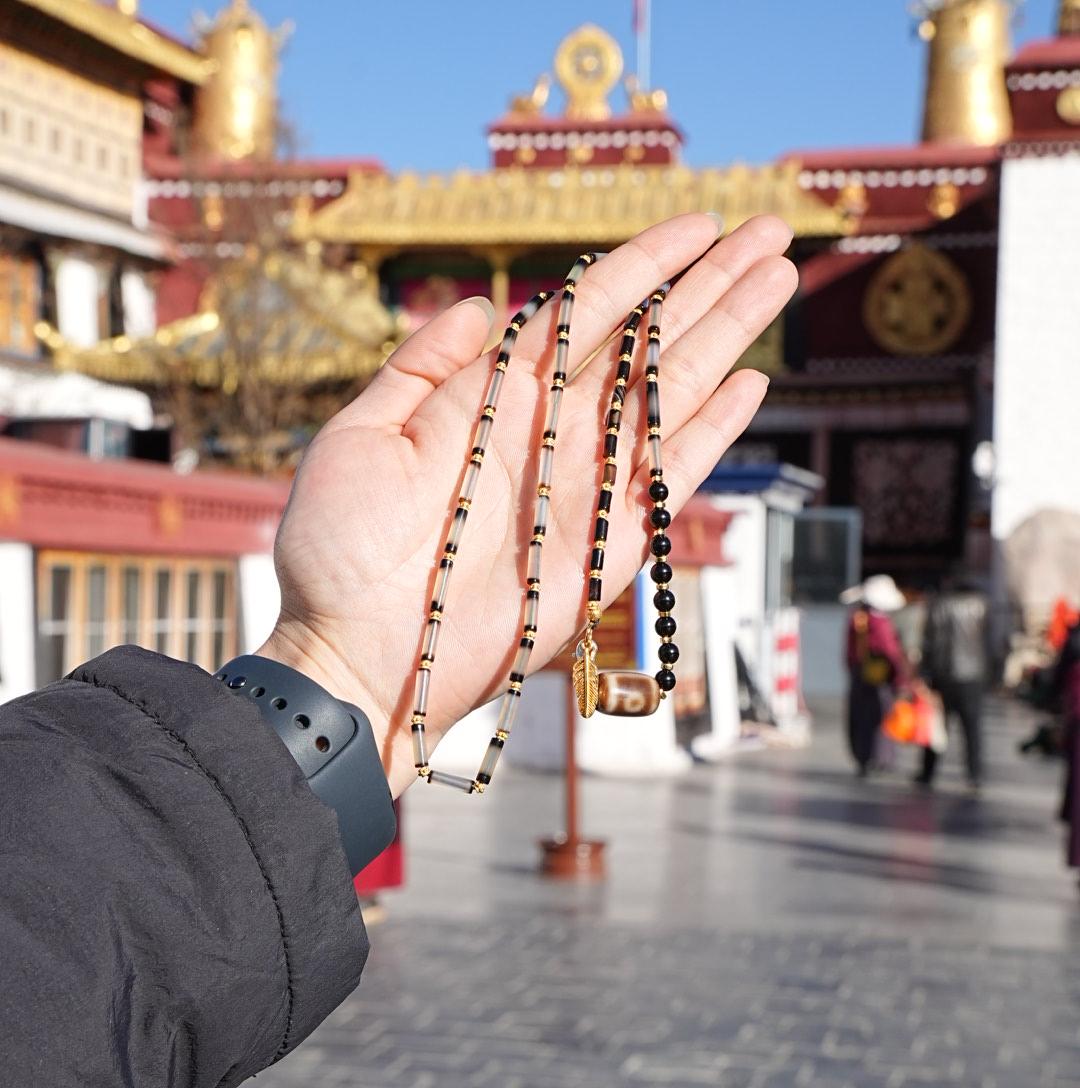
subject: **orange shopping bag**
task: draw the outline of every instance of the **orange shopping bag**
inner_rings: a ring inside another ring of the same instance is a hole
[[[947,737],[943,708],[939,697],[923,684],[917,682],[911,689],[898,697],[884,719],[882,725],[883,732],[891,739],[900,744],[909,744],[930,748],[939,753],[943,752],[947,744]]]

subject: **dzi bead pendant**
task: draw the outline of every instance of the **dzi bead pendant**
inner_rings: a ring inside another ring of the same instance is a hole
[[[636,671],[603,671],[599,674],[597,709],[604,714],[630,717],[647,716],[655,713],[660,704],[661,692],[658,682],[652,676]]]

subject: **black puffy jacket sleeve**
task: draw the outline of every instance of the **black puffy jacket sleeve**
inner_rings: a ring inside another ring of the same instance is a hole
[[[332,812],[313,795],[283,744],[254,708],[197,668],[128,646],[106,653],[63,680],[0,708],[0,1084],[93,1087],[222,1088],[240,1083],[293,1049],[357,985],[369,947]]]

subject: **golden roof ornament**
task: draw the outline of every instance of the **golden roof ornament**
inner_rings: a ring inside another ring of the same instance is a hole
[[[1080,0],[1061,0],[1059,10],[1057,31],[1060,36],[1080,35]]]
[[[198,155],[232,160],[247,159],[270,159],[274,157],[277,133],[276,80],[279,50],[291,32],[289,23],[272,32],[246,0],[233,0],[213,21],[200,13],[194,17],[201,48],[214,65],[213,73],[196,94],[192,141],[193,151]]]
[[[608,96],[620,78],[623,68],[623,58],[617,42],[601,28],[588,23],[568,35],[559,46],[555,59],[555,73],[566,95],[565,116],[579,120],[604,120],[611,114]]]
[[[550,76],[546,73],[542,73],[537,79],[532,89],[528,94],[516,95],[512,97],[509,108],[510,114],[525,115],[537,115],[541,113],[548,100],[550,93]]]
[[[923,17],[919,27],[920,36],[929,43],[922,137],[924,141],[986,146],[1000,143],[1011,135],[1012,125],[1004,71],[1010,52],[1010,21],[1013,5],[1009,0],[923,0],[913,9]]]

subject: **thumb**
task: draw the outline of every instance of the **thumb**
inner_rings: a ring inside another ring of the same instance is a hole
[[[387,360],[366,390],[338,414],[337,422],[347,424],[357,424],[399,433],[427,397],[448,378],[477,359],[485,349],[495,318],[495,311],[491,302],[483,296],[475,296],[461,301],[434,317],[409,337]]]

